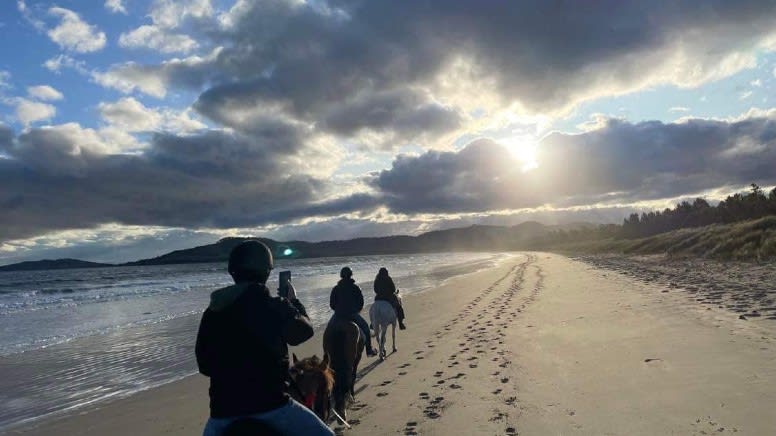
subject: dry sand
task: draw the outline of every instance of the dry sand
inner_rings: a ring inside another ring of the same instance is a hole
[[[406,299],[409,330],[398,333],[398,351],[381,364],[368,359],[357,387],[358,401],[349,414],[354,429],[337,431],[354,435],[405,434],[526,434],[626,434],[776,434],[776,321],[761,318],[755,322],[739,319],[737,312],[696,301],[694,293],[668,291],[658,282],[646,282],[620,263],[619,272],[553,254],[521,254],[493,269],[454,279],[434,290]],[[142,434],[199,434],[207,416],[207,379],[197,376],[187,379],[12,433],[27,434],[110,434],[114,436]],[[299,356],[320,353],[319,339],[295,350]]]

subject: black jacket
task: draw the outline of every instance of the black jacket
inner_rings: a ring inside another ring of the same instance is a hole
[[[385,274],[378,274],[375,279],[374,283],[375,299],[378,300],[392,301],[396,300],[396,287],[392,279],[389,275]]]
[[[221,289],[212,293],[210,306],[205,310],[200,324],[195,350],[199,371],[210,378],[210,404],[211,416],[215,418],[229,417],[259,413],[275,409],[287,403],[286,384],[289,366],[288,345],[298,345],[313,336],[313,328],[301,303],[297,300],[291,301],[271,296],[265,285],[257,284],[240,284]]]
[[[363,295],[361,289],[357,286],[352,278],[347,279],[341,279],[338,283],[332,290],[330,297],[330,308],[335,311],[335,315],[348,316],[359,313],[363,309],[364,303]]]

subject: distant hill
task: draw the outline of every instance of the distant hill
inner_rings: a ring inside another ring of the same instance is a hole
[[[562,226],[546,226],[537,222],[529,221],[512,227],[480,225],[434,231],[415,236],[403,235],[317,242],[295,241],[282,242],[264,238],[224,238],[212,244],[174,251],[154,258],[140,260],[119,265],[102,264],[71,259],[47,260],[19,263],[0,267],[0,271],[59,269],[119,266],[154,265],[217,262],[226,262],[230,252],[237,244],[247,239],[258,239],[267,244],[278,258],[308,258],[392,254],[464,251],[502,251],[526,249],[535,246],[534,242],[551,233],[561,230],[588,229],[596,226],[586,223],[578,223]],[[290,249],[291,255],[282,255],[286,249]]]
[[[65,258],[65,259],[30,261],[12,264],[4,266],[0,266],[0,271],[19,271],[42,270],[73,269],[82,268],[91,268],[111,266],[114,265],[108,264],[91,262],[74,259]]]
[[[461,251],[494,251],[515,250],[526,246],[529,242],[559,228],[544,225],[537,222],[526,222],[512,227],[476,225],[466,227],[434,231],[415,236],[404,235],[317,242],[293,241],[281,242],[263,238],[256,238],[268,245],[273,252],[279,255],[287,248],[291,249],[292,255],[279,257],[306,258],[390,254]],[[222,239],[213,244],[175,251],[158,257],[131,262],[125,265],[151,265],[226,261],[232,248],[244,240],[253,238],[237,238],[232,237]]]

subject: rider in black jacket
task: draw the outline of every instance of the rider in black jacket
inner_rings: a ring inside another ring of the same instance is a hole
[[[402,330],[406,329],[404,322],[405,316],[402,304],[398,297],[398,292],[396,287],[386,268],[383,267],[379,269],[378,273],[375,278],[373,286],[375,294],[375,302],[380,300],[390,302],[396,312],[400,328]]]
[[[352,321],[358,325],[361,330],[365,340],[366,350],[368,356],[375,356],[376,352],[372,349],[371,336],[368,324],[363,318],[360,313],[364,305],[363,293],[352,277],[353,273],[349,267],[343,267],[340,272],[341,279],[332,290],[330,297],[330,308],[335,311],[335,316],[344,318]]]
[[[294,288],[289,285],[289,299],[271,296],[265,284],[273,265],[272,254],[265,245],[257,241],[246,241],[234,248],[230,256],[228,269],[236,284],[213,292],[210,304],[203,315],[198,333],[195,352],[200,372],[210,378],[210,418],[205,429],[205,435],[220,435],[231,422],[246,417],[256,418],[284,433],[330,435],[332,431],[310,411],[292,400],[286,394],[289,364],[288,345],[297,345],[313,337],[313,329],[304,307],[297,298]]]

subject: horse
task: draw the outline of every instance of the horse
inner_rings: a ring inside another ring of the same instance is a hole
[[[382,300],[376,300],[372,305],[369,311],[371,324],[373,327],[378,344],[380,361],[384,361],[387,356],[385,348],[387,330],[390,324],[392,327],[392,352],[396,353],[396,333],[397,315],[393,306],[390,302]]]
[[[335,316],[331,318],[324,332],[323,341],[324,354],[330,356],[330,365],[334,372],[335,380],[333,392],[334,402],[334,409],[343,420],[347,419],[346,409],[354,400],[355,393],[354,388],[358,366],[365,347],[365,339],[357,325],[352,321]]]
[[[333,391],[334,375],[329,365],[329,357],[326,353],[321,361],[316,355],[300,360],[292,353],[293,366],[288,370],[291,382],[289,393],[293,399],[303,404],[312,411],[324,422],[329,422],[330,404],[330,399]]]

